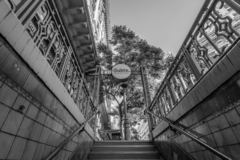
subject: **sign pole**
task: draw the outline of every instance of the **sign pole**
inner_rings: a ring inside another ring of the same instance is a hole
[[[123,83],[125,84],[122,84],[121,86],[123,89],[124,106],[124,110],[125,118],[124,124],[125,136],[125,140],[130,140],[131,136],[130,138],[130,124],[127,114],[127,105],[126,96],[127,84]]]
[[[112,75],[115,81],[119,83],[121,82],[122,83],[121,86],[123,89],[124,106],[125,119],[124,123],[125,133],[125,140],[130,140],[130,123],[127,114],[127,109],[126,92],[127,84],[123,82],[127,82],[129,78],[131,75],[131,71],[130,67],[124,64],[118,64],[114,66],[113,65],[112,71]]]

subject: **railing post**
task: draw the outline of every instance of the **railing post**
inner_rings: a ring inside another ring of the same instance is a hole
[[[95,89],[94,104],[97,109],[100,109],[98,108],[100,89],[100,83],[101,69],[99,65],[97,68],[97,69],[95,77],[96,81],[95,85],[96,85]],[[94,127],[93,125],[94,129],[94,139],[96,139],[97,131],[98,133],[97,125],[99,117],[98,115],[95,116]]]
[[[185,47],[185,46],[182,47],[182,51],[184,55],[184,56],[186,59],[186,60],[188,63],[191,69],[197,80],[201,77],[201,74],[194,63],[191,57],[190,58],[190,53],[188,51]]]
[[[213,41],[207,34],[204,30],[205,29],[200,28],[200,33],[204,35],[204,36],[212,46],[218,53],[220,56],[222,53],[218,47]]]
[[[147,77],[145,67],[141,66],[140,69],[142,82],[144,94],[145,106],[145,108],[148,108],[151,102],[149,89],[147,81]],[[153,126],[152,125],[152,121],[151,116],[147,115],[148,122],[149,132],[151,132]],[[152,139],[152,137],[149,138]]]
[[[125,119],[124,123],[125,129],[125,140],[130,140],[131,136],[130,138],[130,124],[127,114],[127,108],[126,93],[126,87],[123,87],[123,90],[124,94],[123,92],[124,96],[124,105]]]
[[[176,101],[173,93],[172,92],[169,82],[170,81],[167,81],[166,85],[166,89],[167,88],[172,99],[173,104],[172,108],[176,103]]]

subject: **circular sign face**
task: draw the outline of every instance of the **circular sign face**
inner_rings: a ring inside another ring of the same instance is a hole
[[[131,71],[130,67],[124,64],[119,64],[115,65],[112,69],[112,76],[118,80],[127,80],[131,74]]]

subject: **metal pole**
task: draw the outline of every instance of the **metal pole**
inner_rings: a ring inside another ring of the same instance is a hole
[[[161,117],[151,112],[146,109],[145,112],[147,112],[147,113],[159,118],[160,119],[161,119],[166,122],[170,124],[169,125],[185,135],[193,140],[197,143],[199,144],[213,153],[221,158],[225,160],[232,160],[232,159],[223,154],[212,147],[208,145],[204,142],[200,140],[193,135],[187,132],[175,125],[169,120],[163,117]]]
[[[126,94],[126,88],[123,88],[124,96],[124,105],[125,119],[124,123],[125,131],[125,140],[130,140],[130,124],[127,114],[127,109]]]
[[[70,142],[73,137],[74,137],[85,127],[86,123],[88,123],[95,115],[99,113],[100,112],[96,112],[96,113],[91,116],[93,117],[91,117],[87,120],[76,130],[66,139],[51,153],[44,159],[47,160],[52,160],[65,146]]]

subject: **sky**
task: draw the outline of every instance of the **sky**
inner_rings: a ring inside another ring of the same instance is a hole
[[[147,40],[149,44],[158,47],[162,48],[164,51],[168,51],[176,55],[182,44],[204,2],[204,0],[109,0],[110,4],[110,14],[111,26],[118,25],[125,25],[136,33],[140,38]]]

